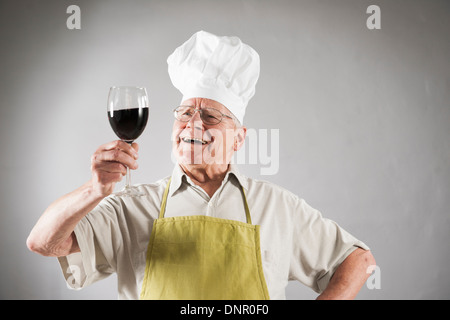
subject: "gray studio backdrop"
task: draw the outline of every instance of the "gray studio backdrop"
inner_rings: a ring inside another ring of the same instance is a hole
[[[450,157],[450,1],[377,0],[265,1],[261,0],[193,1],[62,1],[0,0],[0,103],[1,163],[0,298],[5,299],[117,299],[116,276],[80,291],[72,291],[66,287],[56,259],[42,257],[28,251],[25,242],[29,232],[41,214],[52,201],[82,184],[90,178],[90,155],[103,143],[116,139],[106,117],[106,98],[111,85],[135,85],[148,87],[151,105],[148,127],[139,140],[140,148],[139,170],[132,172],[133,183],[153,182],[170,174],[174,164],[171,158],[172,109],[180,102],[181,96],[171,84],[167,72],[166,57],[199,29],[222,35],[236,35],[256,49],[261,56],[261,73],[255,96],[248,106],[245,123],[252,132],[253,144],[261,142],[256,154],[248,146],[239,166],[243,174],[276,183],[292,191],[370,246],[378,264],[371,284],[363,286],[358,299],[450,299],[449,207]],[[317,294],[298,283],[290,283],[287,289],[287,299],[313,299]],[[68,5],[78,5],[81,10],[80,30],[67,28]],[[367,21],[372,16],[365,11],[371,4],[380,7],[381,29],[368,29]]]

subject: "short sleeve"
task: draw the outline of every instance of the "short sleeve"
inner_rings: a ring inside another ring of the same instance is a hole
[[[58,258],[64,277],[69,288],[76,289],[80,289],[107,277],[116,271],[117,259],[116,255],[121,243],[120,229],[117,217],[117,209],[105,198],[98,206],[81,220],[77,225],[74,230],[80,250],[80,252],[71,254],[67,256]]]
[[[289,280],[297,280],[310,287],[316,292],[321,293],[327,286],[333,274],[346,257],[359,247],[365,250],[370,250],[365,244],[354,237],[333,221],[322,217],[322,214],[317,210],[311,207],[302,199],[298,199],[293,217],[293,226],[292,253],[290,263]]]

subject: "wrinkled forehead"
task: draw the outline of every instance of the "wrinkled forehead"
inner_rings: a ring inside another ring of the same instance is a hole
[[[228,114],[232,113],[225,107],[225,106],[217,101],[209,99],[203,98],[189,98],[191,99],[184,100],[181,105],[193,106],[200,109],[205,108],[213,108],[218,110],[223,113]]]

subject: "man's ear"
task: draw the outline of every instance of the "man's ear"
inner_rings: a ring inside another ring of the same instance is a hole
[[[243,145],[244,144],[247,130],[247,128],[243,126],[241,127],[236,129],[235,139],[234,144],[234,151],[238,151]]]

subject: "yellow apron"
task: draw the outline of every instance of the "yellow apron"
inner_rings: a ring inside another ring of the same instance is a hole
[[[259,235],[259,225],[252,225],[249,210],[244,191],[242,188],[247,223],[237,221],[199,215],[164,218],[165,209],[170,183],[169,179],[163,197],[159,217],[154,222],[150,240],[148,245],[145,272],[140,299],[201,300],[258,300],[269,299],[268,292],[262,268]]]

